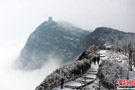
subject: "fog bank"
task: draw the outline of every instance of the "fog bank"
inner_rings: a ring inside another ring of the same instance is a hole
[[[59,67],[59,63],[57,62],[56,64],[56,60],[53,58],[49,58],[50,62],[47,62],[45,66],[42,68],[37,70],[31,71],[27,71],[15,70],[13,67],[14,64],[13,63],[19,54],[22,47],[21,43],[20,45],[12,46],[9,45],[8,47],[4,46],[0,47],[0,81],[1,85],[0,86],[0,90],[34,90],[36,86],[40,84],[48,74],[49,74],[58,67]]]

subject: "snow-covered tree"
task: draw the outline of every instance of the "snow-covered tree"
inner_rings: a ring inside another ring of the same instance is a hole
[[[133,60],[132,61],[133,53],[133,45],[131,41],[128,43],[128,50],[129,62],[129,70],[133,71],[132,70],[132,66]]]
[[[64,82],[67,82],[72,81],[83,75],[86,71],[90,68],[92,60],[96,55],[97,57],[95,50],[97,51],[98,48],[94,46],[93,46],[89,48],[79,57],[80,58],[70,63],[66,64],[62,67],[59,68],[54,71],[44,79],[44,81],[35,89],[38,90],[51,90],[55,87],[59,86],[60,84],[61,77],[62,78],[64,78]]]
[[[102,62],[99,67],[98,71],[98,75],[97,75],[99,78],[102,84],[107,88],[114,88],[116,85],[117,80],[122,77],[122,78],[126,78],[127,76],[127,70],[116,61],[114,59],[113,61],[109,60],[106,60]]]

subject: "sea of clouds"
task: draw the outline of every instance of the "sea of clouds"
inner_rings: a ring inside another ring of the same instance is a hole
[[[45,66],[40,69],[29,71],[25,71],[19,70],[14,68],[16,64],[14,64],[14,63],[16,59],[19,55],[20,52],[22,48],[22,45],[25,45],[21,43],[17,45],[2,45],[0,48],[0,90],[34,90],[38,84],[39,85],[44,79],[44,78],[54,70],[59,67],[59,63],[56,59],[51,57],[49,58],[49,62],[47,62]],[[13,41],[12,43],[14,43]]]

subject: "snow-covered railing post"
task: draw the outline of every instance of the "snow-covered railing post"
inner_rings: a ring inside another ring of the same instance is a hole
[[[82,77],[81,79],[81,87],[82,85]],[[81,76],[82,74],[82,68],[81,70]]]
[[[99,79],[99,90],[100,90],[101,82],[100,84],[101,81]]]
[[[114,90],[118,90],[116,88],[116,83],[114,83]],[[116,78],[116,74],[115,72],[115,76]],[[121,73],[120,74],[121,76]]]
[[[85,84],[86,85],[86,84],[86,78],[85,79]],[[85,85],[85,87],[85,90],[86,90],[86,87]],[[86,77],[86,73],[85,76]]]
[[[75,80],[74,73],[73,75],[73,80]]]
[[[130,67],[128,62],[128,68],[127,79],[129,79],[129,67]]]

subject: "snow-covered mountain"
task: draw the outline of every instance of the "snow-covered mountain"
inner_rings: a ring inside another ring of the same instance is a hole
[[[98,46],[102,46],[106,43],[114,44],[117,39],[120,44],[124,45],[128,43],[130,42],[128,41],[133,41],[131,42],[135,44],[135,33],[124,32],[119,30],[114,29],[106,27],[101,27],[97,28],[85,38],[84,43],[83,41],[84,47],[94,45]]]
[[[127,45],[131,40],[135,45],[135,33],[131,33],[125,32],[118,30],[106,27],[101,27],[97,28],[92,32],[91,33],[89,32],[76,27],[71,24],[64,22],[59,22],[53,21],[51,17],[48,19],[49,20],[42,23],[42,24],[38,26],[36,30],[32,33],[31,34],[28,39],[25,46],[24,47],[21,52],[19,58],[20,63],[21,63],[19,67],[25,69],[36,69],[42,67],[42,65],[48,61],[48,57],[50,56],[62,61],[63,65],[64,64],[67,62],[75,60],[77,57],[78,56],[90,46],[94,45],[99,46],[103,46],[107,43],[110,43],[108,44],[113,45],[117,39],[121,45]]]
[[[25,45],[20,54],[19,58],[20,64],[21,62],[20,68],[27,69],[36,69],[42,67],[43,64],[47,62],[48,58],[49,55],[53,56],[58,59],[63,61],[61,62],[64,63],[65,63],[73,60],[84,51],[84,50],[89,47],[84,47],[83,48],[82,43],[84,39],[90,32],[83,30],[72,25],[68,23],[62,22],[57,22],[53,21],[51,17],[48,19],[49,20],[44,22],[40,25],[39,25],[35,31],[31,33]]]
[[[127,76],[127,69],[125,67],[125,62],[127,67],[128,60],[127,56],[126,56],[122,53],[117,53],[112,50],[98,50],[100,49],[96,46],[104,46],[104,45],[108,46],[111,44],[113,44],[116,39],[120,41],[119,42],[127,44],[130,40],[134,43],[135,34],[133,33],[128,33],[117,30],[110,28],[105,27],[101,27],[99,28],[98,28],[87,36],[84,40],[83,43],[83,47],[86,47],[90,45],[90,46],[94,44],[95,46],[91,47],[92,49],[89,48],[89,49],[83,52],[77,60],[64,65],[64,66],[59,68],[54,71],[49,75],[45,78],[41,84],[37,86],[35,90],[60,90],[60,84],[61,78],[64,78],[65,79],[64,90],[81,89],[83,90],[83,88],[90,90],[97,90],[99,88],[101,88],[101,90],[106,90],[109,88],[113,88],[116,84],[117,80],[122,76],[125,77]],[[100,65],[96,64],[96,60],[97,60],[100,59]],[[84,70],[82,69],[86,70],[82,75],[82,73],[81,69]],[[93,76],[93,72],[97,72],[94,74]],[[90,66],[91,67],[86,67],[86,66]],[[124,41],[127,40],[129,41]],[[126,63],[125,61],[126,58]],[[93,88],[98,88],[96,89]]]
[[[90,69],[92,61],[96,58],[94,57],[99,57],[99,54],[95,53],[98,51],[98,47],[92,46],[90,47],[79,56],[82,58],[78,58],[78,59],[71,62],[59,68],[58,68],[45,78],[42,83],[39,83],[41,84],[37,86],[35,90],[61,90],[59,89],[52,89],[59,86],[60,84],[61,78],[64,78],[64,83],[68,82],[73,81],[78,78],[84,75],[84,72],[85,74],[88,70],[89,69]],[[65,88],[63,89],[65,90]],[[70,88],[69,90],[71,90]]]

